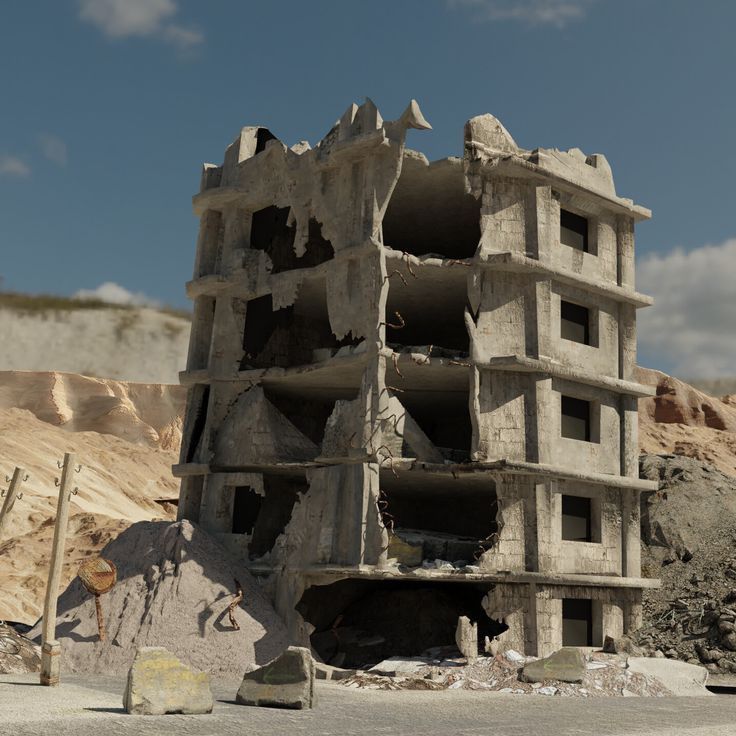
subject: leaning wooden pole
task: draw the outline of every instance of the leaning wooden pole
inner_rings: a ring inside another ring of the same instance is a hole
[[[4,495],[4,499],[2,507],[0,511],[0,538],[1,540],[10,517],[10,513],[16,501],[22,499],[23,494],[19,493],[22,483],[29,478],[24,469],[19,467],[16,467],[8,488]]]
[[[64,457],[61,480],[59,484],[59,496],[44,608],[42,626],[42,656],[40,680],[42,685],[54,686],[59,684],[60,664],[60,644],[55,639],[58,591],[62,572],[69,511],[69,505],[72,492],[72,478],[75,468],[75,456],[68,452]]]

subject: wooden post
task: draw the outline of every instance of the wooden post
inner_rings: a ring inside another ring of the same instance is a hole
[[[23,495],[19,490],[22,482],[28,479],[24,469],[19,467],[16,467],[8,489],[4,494],[4,500],[0,514],[0,539],[2,539],[5,528],[8,518],[16,500],[22,499]]]
[[[60,645],[55,639],[55,629],[57,613],[57,599],[63,564],[65,543],[67,530],[70,498],[76,489],[72,490],[72,475],[75,469],[75,455],[66,452],[64,459],[57,510],[42,624],[42,656],[40,682],[44,685],[54,686],[59,684],[60,658]]]

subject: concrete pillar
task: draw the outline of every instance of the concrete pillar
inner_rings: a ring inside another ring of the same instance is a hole
[[[640,505],[639,498],[641,492],[631,489],[621,489],[622,572],[623,577],[641,577]]]
[[[180,521],[186,519],[194,523],[199,523],[204,481],[204,476],[198,475],[196,476],[189,476],[182,478],[177,513],[177,520]]]
[[[194,280],[206,275],[215,273],[221,257],[222,239],[222,217],[220,211],[206,210],[201,217],[195,260],[195,266],[193,276]]]
[[[618,285],[632,289],[635,285],[634,238],[634,219],[628,216],[622,215],[617,217],[617,256],[618,262],[617,275]]]

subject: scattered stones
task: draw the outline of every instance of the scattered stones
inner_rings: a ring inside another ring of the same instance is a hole
[[[213,698],[208,675],[189,668],[163,647],[142,647],[137,650],[135,658],[128,674],[128,678],[123,700],[124,709],[129,713],[139,715],[161,715],[173,713],[190,714],[200,714],[211,713],[213,706]]]
[[[520,664],[526,662],[526,658],[517,651],[512,649],[508,649],[502,654],[508,661],[516,664]]]
[[[474,661],[478,655],[478,632],[477,623],[472,623],[467,616],[459,616],[455,635],[455,639],[458,649],[466,658],[468,662]]]
[[[243,705],[250,705],[296,709],[313,708],[315,700],[314,695],[315,665],[309,649],[301,647],[288,647],[284,653],[262,667],[246,673],[236,696],[236,702]]]
[[[536,692],[541,695],[551,696],[555,695],[558,691],[557,687],[551,686],[544,686],[537,689]]]
[[[538,682],[546,680],[556,680],[573,683],[581,683],[586,673],[586,663],[584,655],[577,647],[564,647],[549,656],[529,663],[525,665],[521,677],[524,682]]]

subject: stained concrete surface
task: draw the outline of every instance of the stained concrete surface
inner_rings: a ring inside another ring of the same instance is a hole
[[[59,689],[37,686],[37,675],[4,675],[0,677],[0,736],[93,736],[144,736],[149,734],[159,736],[225,736],[248,733],[257,736],[281,736],[286,733],[298,736],[351,736],[374,735],[421,736],[452,733],[461,736],[527,736],[534,733],[555,736],[631,736],[649,734],[656,736],[732,736],[736,719],[736,698],[726,696],[714,698],[641,698],[579,699],[555,697],[500,695],[469,691],[424,692],[408,691],[358,691],[327,683],[318,683],[318,708],[300,712],[238,706],[233,701],[239,682],[215,682],[212,687],[217,700],[213,714],[198,716],[131,716],[122,712],[123,679],[85,676],[67,676]]]

